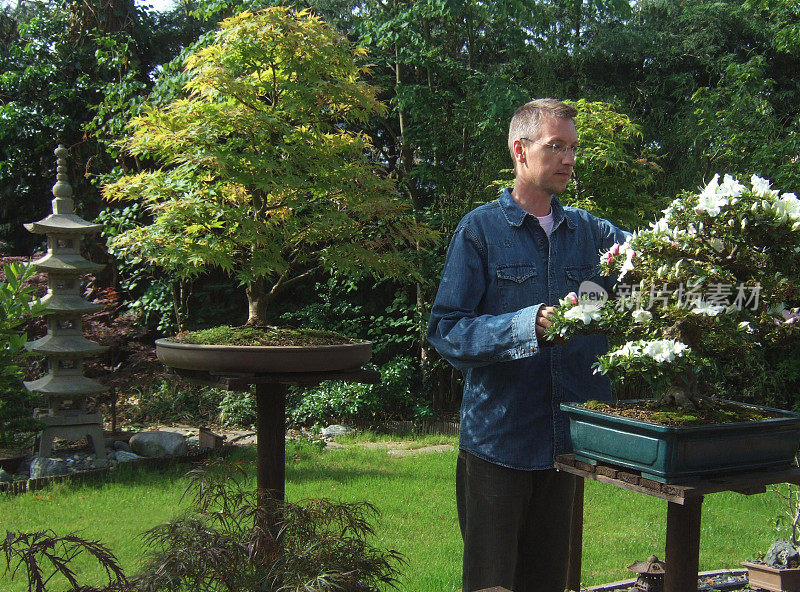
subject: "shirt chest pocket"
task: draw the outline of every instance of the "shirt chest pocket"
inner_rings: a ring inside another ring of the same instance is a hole
[[[565,267],[566,287],[568,292],[574,292],[578,293],[580,285],[585,281],[591,281],[603,287],[603,279],[599,274],[599,267],[592,265],[584,265],[580,266]]]
[[[498,266],[496,272],[498,294],[503,312],[512,312],[541,302],[538,273],[535,264],[526,264]]]

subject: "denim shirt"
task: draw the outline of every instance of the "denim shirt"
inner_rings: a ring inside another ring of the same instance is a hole
[[[567,417],[559,410],[559,403],[611,399],[611,387],[607,377],[593,373],[591,367],[598,355],[607,351],[607,339],[601,335],[575,336],[564,345],[539,348],[534,323],[540,306],[553,305],[588,279],[612,291],[609,279],[599,275],[599,253],[625,241],[628,235],[608,222],[577,208],[563,207],[555,196],[551,201],[554,225],[549,239],[535,217],[522,210],[506,188],[497,200],[474,209],[461,220],[451,241],[429,323],[428,340],[445,359],[462,372],[464,380],[460,430],[460,448],[490,462],[514,469],[533,470],[552,468],[555,455],[571,451]]]

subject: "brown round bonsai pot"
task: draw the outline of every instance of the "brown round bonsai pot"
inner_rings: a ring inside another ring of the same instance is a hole
[[[371,359],[372,342],[364,342],[332,345],[310,346],[251,346],[205,345],[179,343],[163,338],[155,341],[158,359],[167,366],[182,369],[216,372],[249,373],[290,372],[326,372],[358,368]]]

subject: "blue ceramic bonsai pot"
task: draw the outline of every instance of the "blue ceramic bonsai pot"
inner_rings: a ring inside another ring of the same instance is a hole
[[[782,469],[792,466],[800,443],[800,414],[751,405],[751,407],[777,413],[779,417],[758,421],[696,426],[666,426],[582,408],[579,403],[564,403],[559,406],[569,416],[571,440],[577,459],[594,464],[602,462],[637,471],[645,478],[667,483],[680,483],[697,479],[762,469]]]

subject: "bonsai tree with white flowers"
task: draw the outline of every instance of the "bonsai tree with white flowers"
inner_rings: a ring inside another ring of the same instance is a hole
[[[607,374],[618,386],[632,380],[644,380],[660,403],[695,408],[710,404],[700,394],[699,386],[716,370],[752,349],[797,338],[800,333],[800,319],[797,306],[800,301],[800,201],[794,193],[784,193],[772,188],[770,182],[754,175],[747,186],[727,174],[720,180],[719,174],[701,191],[680,194],[649,229],[635,232],[625,244],[616,245],[599,256],[600,274],[617,278],[615,294],[606,299],[588,298],[592,285],[563,299],[553,316],[548,338],[567,338],[575,333],[606,332],[615,346],[597,360],[594,371]]]

